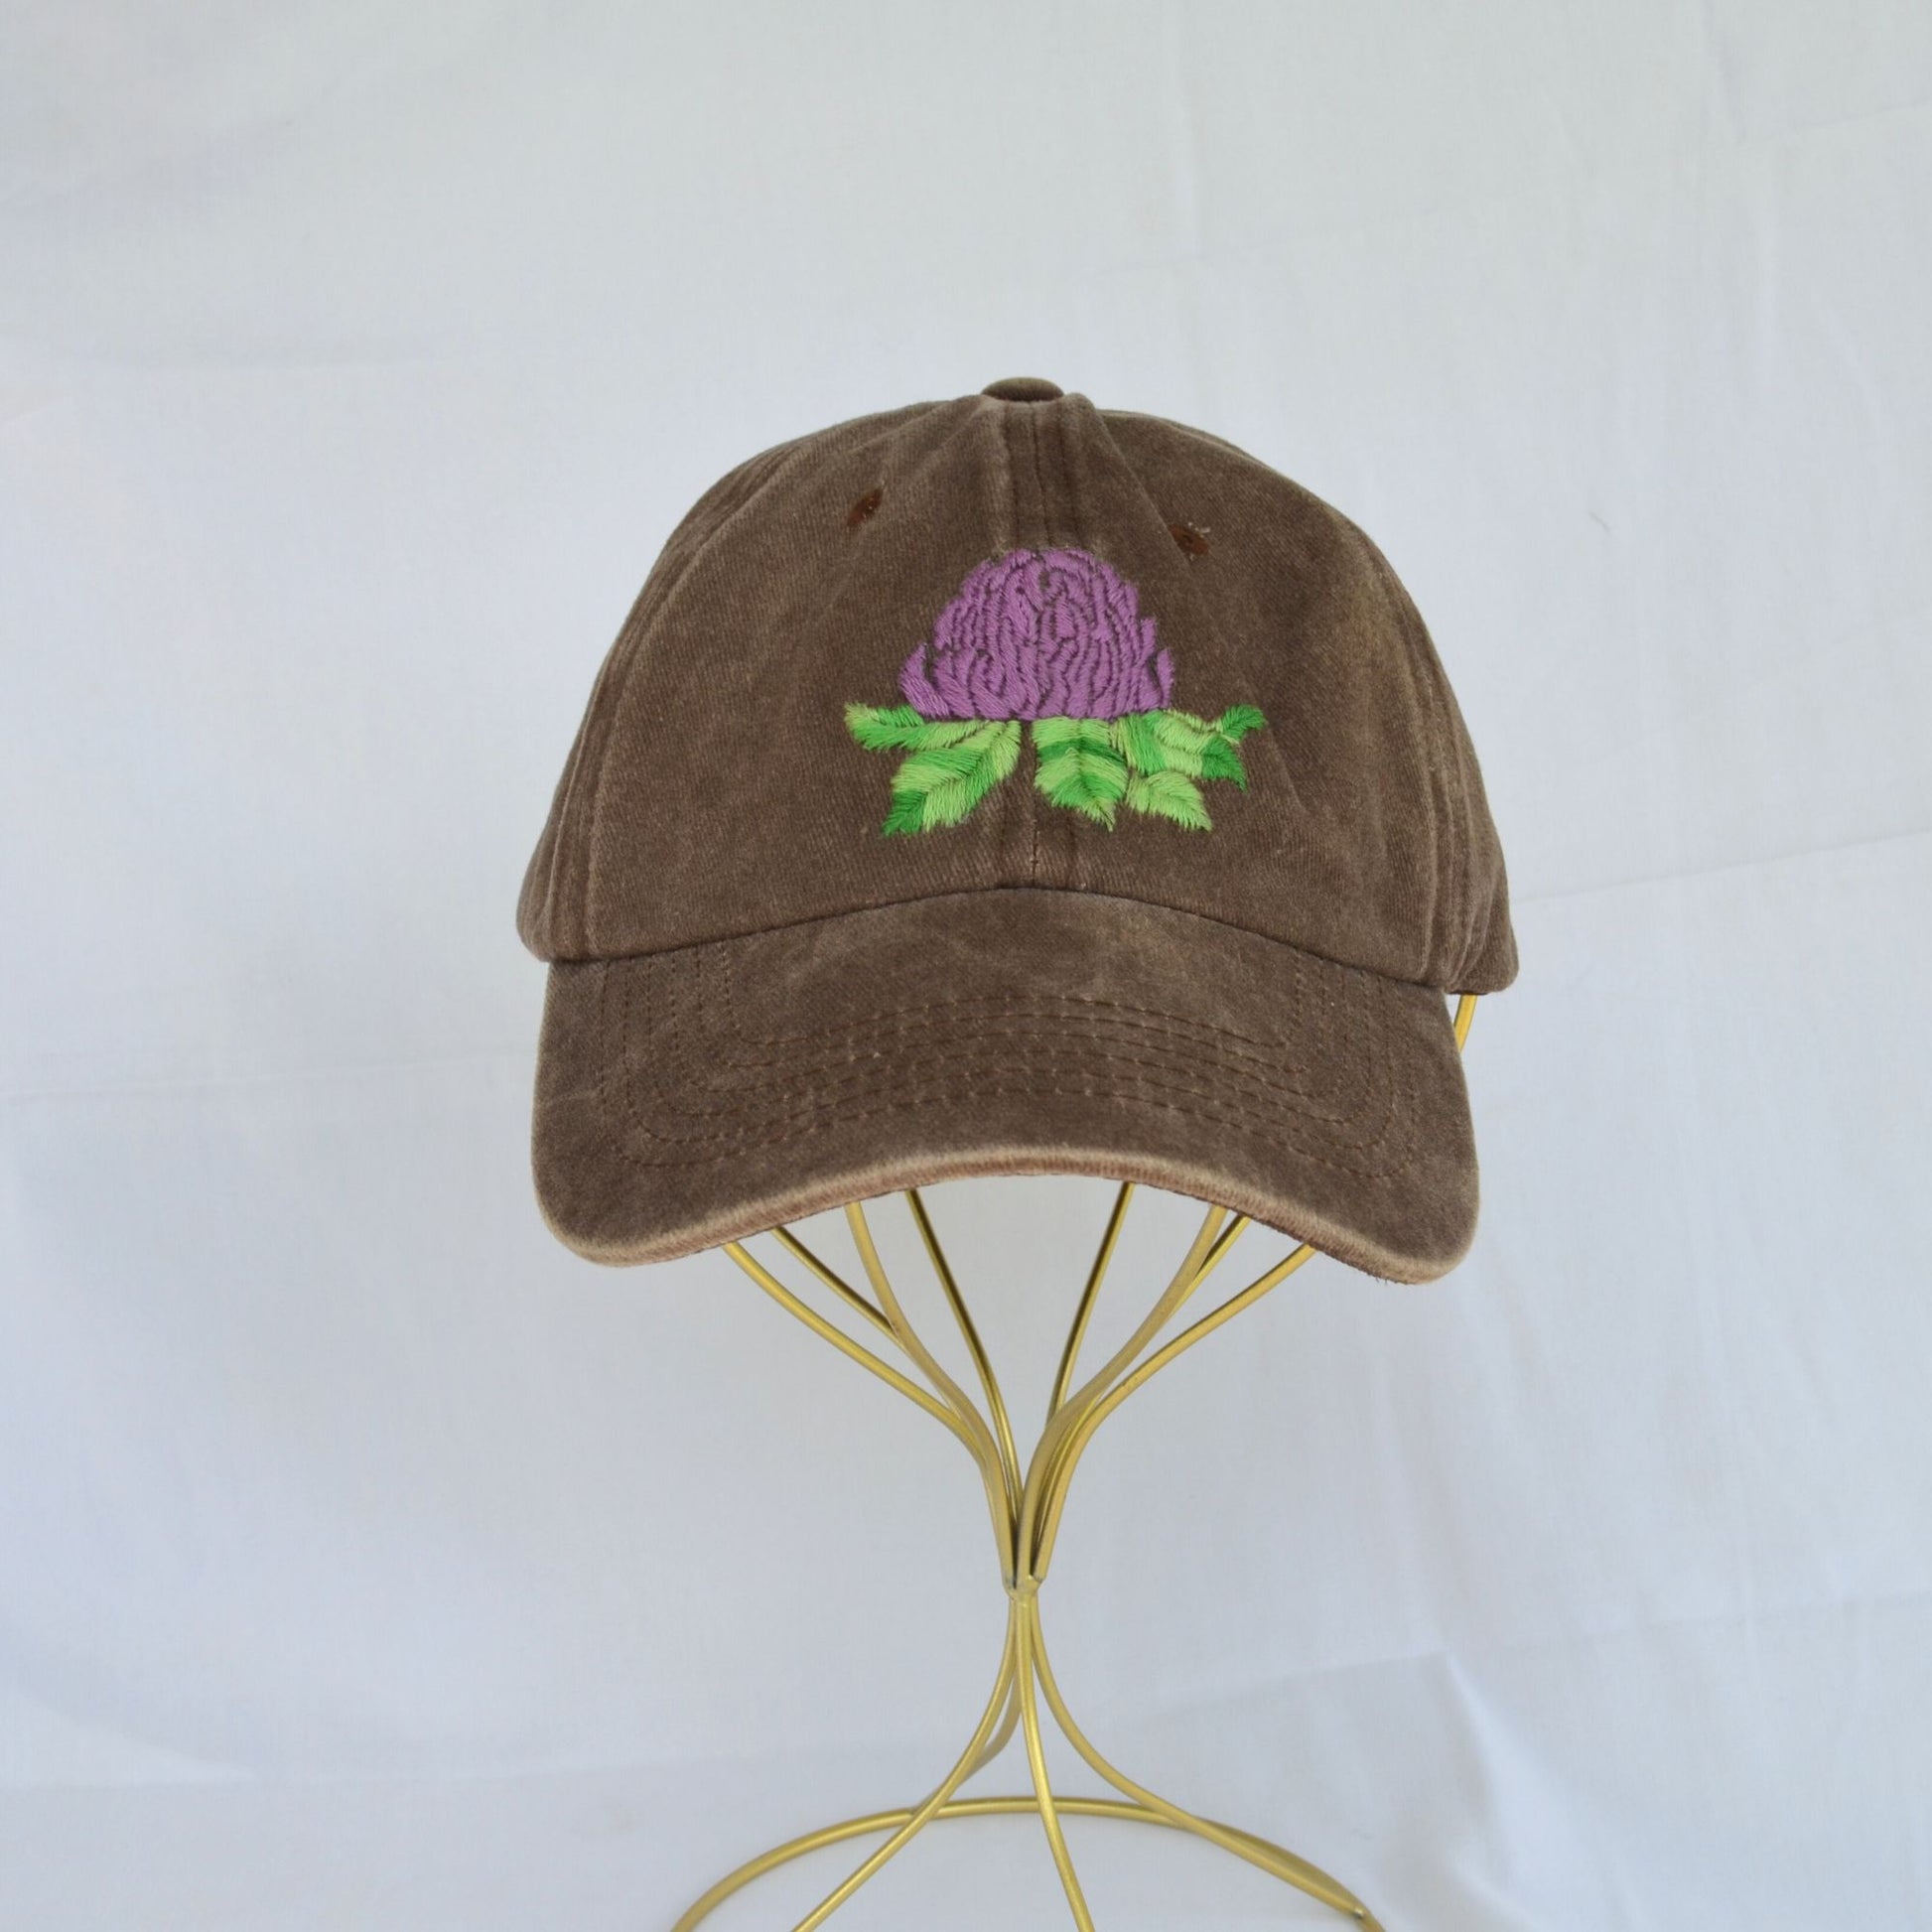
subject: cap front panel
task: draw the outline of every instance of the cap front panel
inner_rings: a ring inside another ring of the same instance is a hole
[[[1500,866],[1472,759],[1426,630],[1381,554],[1345,516],[1231,445],[1156,418],[1098,410],[1078,395],[1010,402],[986,395],[855,421],[802,440],[698,542],[613,650],[560,795],[547,872],[565,902],[538,935],[547,957],[610,958],[652,953],[942,894],[1035,886],[1098,894],[1199,914],[1402,981],[1481,989],[1514,971]]]

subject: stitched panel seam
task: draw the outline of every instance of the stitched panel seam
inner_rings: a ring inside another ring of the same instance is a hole
[[[1319,967],[1441,995],[1446,989],[1436,982],[1409,978],[1314,952],[1299,941],[1279,933],[1245,925],[1197,907],[1084,888],[998,886],[909,893],[901,898],[858,902],[773,923],[714,934],[706,939],[681,939],[677,944],[590,958],[566,958],[555,963],[580,965],[677,957],[708,946],[741,944],[837,920],[856,919],[994,893],[1037,893],[1073,902],[1129,906],[1212,925],[1315,962]]]

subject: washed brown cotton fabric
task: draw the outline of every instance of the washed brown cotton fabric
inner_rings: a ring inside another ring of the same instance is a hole
[[[1455,1265],[1475,1228],[1478,1170],[1446,994],[1501,989],[1517,969],[1502,857],[1466,731],[1422,619],[1379,550],[1350,519],[1264,464],[1209,434],[1017,378],[980,394],[849,421],[755,456],[708,490],[671,535],[602,668],[521,894],[519,932],[552,969],[537,1075],[533,1162],[543,1212],[562,1240],[601,1262],[662,1261],[848,1200],[966,1173],[1076,1173],[1139,1180],[1226,1204],[1382,1277],[1422,1282]],[[860,743],[855,704],[893,731],[985,738],[988,718],[1021,743],[1017,762],[957,821],[905,826],[922,801],[894,782],[907,752]],[[1165,755],[1114,713],[1123,703],[1157,724],[1173,712],[1183,764],[1208,730],[1206,778],[1108,776]]]

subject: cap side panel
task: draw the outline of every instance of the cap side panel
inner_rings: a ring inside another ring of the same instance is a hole
[[[1273,822],[1273,843],[1233,879],[1218,881],[1218,915],[1393,977],[1474,990],[1514,968],[1501,855],[1472,751],[1449,685],[1420,613],[1378,547],[1346,516],[1294,481],[1207,433],[1135,412],[1107,411],[1103,417],[1163,515],[1208,527],[1206,549],[1193,558],[1192,581],[1260,688],[1269,731],[1294,778],[1301,810]],[[1268,808],[1253,785],[1239,807],[1260,817]]]
[[[519,903],[518,929],[526,944],[541,957],[554,958],[581,951],[587,942],[589,864],[597,802],[612,720],[637,649],[656,613],[708,541],[736,509],[750,500],[802,439],[792,439],[747,460],[714,483],[682,517],[661,550],[601,664],[538,845],[527,870]]]
[[[1444,982],[1458,992],[1491,993],[1507,987],[1516,978],[1518,963],[1503,851],[1488,806],[1479,763],[1452,688],[1445,677],[1442,689],[1451,726],[1451,742],[1460,777],[1460,793],[1466,817],[1463,917],[1453,958],[1445,961]]]
[[[991,404],[972,397],[880,425],[863,421],[801,449],[751,511],[738,513],[707,545],[638,641],[622,690],[615,694],[592,855],[586,957],[626,956],[925,895],[1008,884],[1015,870],[997,800],[932,834],[888,835],[895,780],[910,754],[855,743],[848,709],[903,707],[900,676],[967,572],[995,549],[1012,515],[1012,483]],[[877,489],[876,506],[855,526],[848,507]]]
[[[1169,900],[1407,982],[1425,978],[1429,954],[1427,911],[1418,895],[1433,890],[1430,781],[1422,760],[1413,670],[1373,574],[1327,504],[1270,468],[1153,418],[1109,413],[1110,434],[1149,501],[1149,516],[1183,576],[1185,601],[1202,609],[1213,654],[1234,662],[1243,690],[1268,722],[1241,746],[1255,752],[1247,789],[1221,803],[1192,863],[1171,856],[1159,867]],[[1129,853],[1101,848],[1091,885],[1113,893],[1139,891]],[[1205,551],[1184,555],[1166,527],[1171,519],[1207,531]],[[1176,644],[1176,703],[1210,716],[1224,700],[1211,687],[1183,699]]]
[[[592,946],[591,872],[613,727],[635,663],[678,586],[707,547],[770,485],[786,463],[803,452],[874,438],[944,405],[922,402],[859,418],[775,444],[741,463],[709,486],[673,528],[603,661],[519,896],[518,929],[525,943],[542,958],[581,956]]]
[[[1149,412],[1126,410],[1109,407],[1097,411],[1110,429],[1121,428],[1131,434],[1136,425],[1151,426],[1163,436],[1216,450],[1261,468],[1268,468],[1248,450],[1209,431]]]
[[[668,546],[661,591],[646,604],[643,599],[626,633],[607,706],[603,709],[600,753],[607,746],[624,702],[625,693],[653,627],[707,548],[719,540],[818,438],[806,437],[776,446],[748,464],[721,484],[702,521],[672,552]],[[600,756],[579,846],[578,872],[582,920],[578,941],[588,948],[597,920],[598,874],[594,865],[599,823],[608,793],[611,759]]]
[[[1372,562],[1412,651],[1420,686],[1427,695],[1430,763],[1439,780],[1442,903],[1436,919],[1427,977],[1434,983],[1462,992],[1490,992],[1510,983],[1516,968],[1501,845],[1491,817],[1473,744],[1427,621],[1380,547],[1359,525],[1342,518]]]
[[[1457,874],[1461,847],[1459,817],[1452,797],[1449,755],[1439,703],[1440,667],[1418,611],[1381,550],[1353,520],[1337,510],[1335,523],[1364,561],[1396,650],[1391,665],[1391,718],[1398,719],[1411,738],[1411,769],[1424,780],[1413,788],[1415,806],[1408,836],[1396,853],[1413,899],[1421,954],[1415,977],[1439,985],[1445,930],[1453,930],[1458,888]]]

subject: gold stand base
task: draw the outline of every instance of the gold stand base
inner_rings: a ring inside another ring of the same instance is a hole
[[[1368,1932],[1382,1932],[1378,1921],[1349,1889],[1299,1856],[1255,1834],[1184,1811],[1125,1776],[1097,1751],[1068,1714],[1045,1658],[1035,1595],[1015,1594],[999,1682],[978,1730],[947,1778],[920,1805],[852,1818],[799,1836],[749,1861],[712,1886],[677,1921],[673,1932],[691,1932],[720,1905],[757,1879],[814,1852],[884,1831],[891,1836],[849,1877],[798,1923],[797,1932],[810,1932],[849,1898],[915,1835],[930,1824],[954,1819],[1034,1814],[1042,1820],[1076,1923],[1086,1932],[1093,1924],[1058,1821],[1067,1816],[1103,1818],[1192,1834],[1246,1861],[1348,1917]],[[1127,1796],[1119,1799],[1054,1794],[1046,1780],[1034,1688],[1035,1682],[1062,1733],[1092,1768]],[[1001,1753],[1017,1723],[1023,1725],[1035,1787],[1032,1794],[961,1798],[953,1795],[965,1780]]]
[[[1141,1357],[1168,1321],[1223,1260],[1249,1223],[1221,1206],[1210,1207],[1178,1271],[1142,1323],[1103,1368],[1074,1390],[1073,1370],[1135,1187],[1120,1189],[1072,1321],[1038,1443],[1023,1469],[1003,1394],[916,1188],[905,1195],[929,1260],[969,1351],[986,1401],[985,1413],[938,1363],[907,1319],[883,1266],[862,1206],[848,1205],[846,1215],[875,1302],[841,1278],[787,1229],[773,1230],[778,1243],[845,1306],[902,1351],[925,1385],[889,1364],[806,1304],[738,1242],[725,1250],[760,1288],[829,1342],[922,1409],[962,1442],[982,1475],[1010,1607],[998,1676],[980,1723],[951,1770],[921,1803],[821,1828],[759,1855],[717,1882],[679,1918],[673,1932],[688,1932],[753,1880],[813,1852],[882,1831],[889,1837],[799,1922],[794,1932],[812,1932],[929,1824],[946,1820],[1030,1813],[1040,1818],[1078,1932],[1095,1931],[1059,1820],[1064,1816],[1105,1818],[1184,1832],[1217,1846],[1370,1929],[1379,1924],[1353,1893],[1307,1861],[1262,1837],[1188,1812],[1139,1784],[1104,1758],[1075,1723],[1058,1690],[1046,1655],[1038,1601],[1074,1469],[1093,1433],[1126,1399],[1171,1361],[1254,1303],[1313,1256],[1304,1244],[1171,1340]],[[1118,1799],[1056,1795],[1047,1780],[1039,1699],[1067,1740],[1092,1771],[1123,1795]],[[1017,1729],[1023,1730],[1034,1790],[1030,1796],[960,1798],[959,1788],[1001,1753]],[[1452,1024],[1458,1048],[1467,1038],[1475,998],[1462,996]]]
[[[872,1814],[825,1827],[764,1853],[718,1882],[677,1921],[675,1932],[686,1932],[747,1884],[796,1859],[855,1838],[902,1827],[916,1814],[909,1809]],[[1131,1802],[1074,1796],[1054,1800],[1060,1815],[1101,1818],[1178,1829],[1172,1821]],[[954,1800],[932,1815],[931,1823],[960,1818],[1037,1814],[1040,1806],[1035,1795],[1016,1795]],[[1266,1841],[1224,1826],[1215,1829],[1246,1839],[1257,1851],[1290,1861],[1295,1857]],[[1370,1932],[1382,1932],[1378,1921],[1358,1902],[1352,1906],[1337,1906]],[[1306,1869],[1344,1899],[1351,1895],[1309,1865]]]

